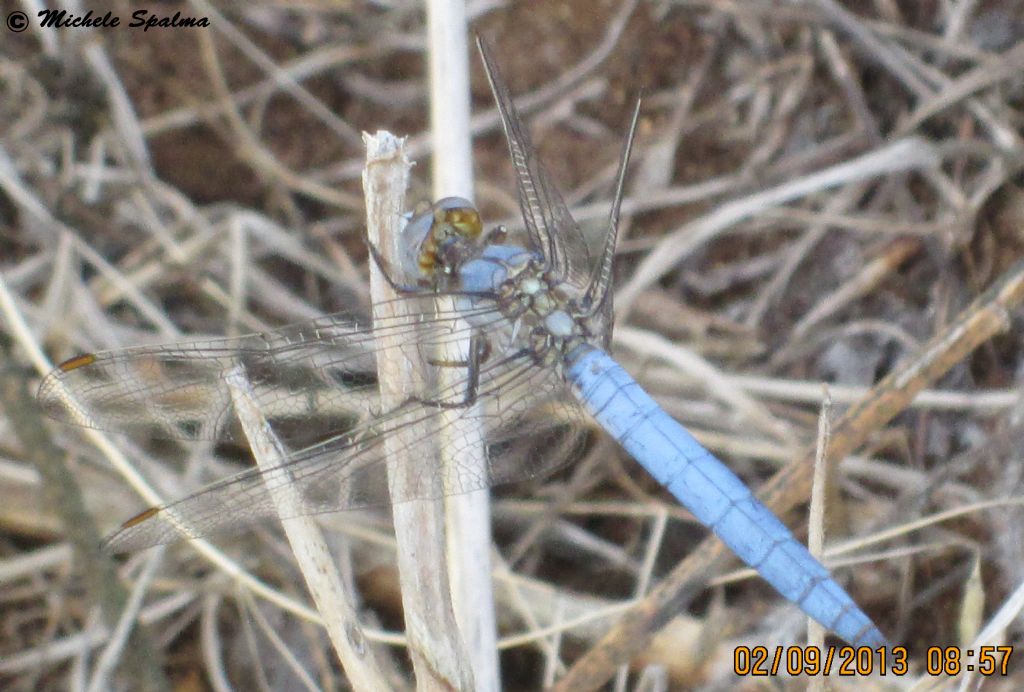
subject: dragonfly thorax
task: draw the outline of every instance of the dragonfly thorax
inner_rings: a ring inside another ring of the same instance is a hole
[[[515,324],[516,336],[513,340],[512,348],[527,348],[537,362],[549,366],[559,366],[576,347],[585,343],[596,343],[595,332],[591,327],[589,318],[579,306],[583,292],[553,275],[537,255],[524,249],[501,245],[489,245],[477,257],[459,268],[461,289],[493,294],[487,298],[495,301],[498,309],[510,324]]]

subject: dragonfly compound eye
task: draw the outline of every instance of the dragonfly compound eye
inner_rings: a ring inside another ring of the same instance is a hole
[[[419,268],[426,274],[431,274],[439,269],[446,274],[454,274],[457,263],[466,258],[466,248],[482,234],[482,224],[479,214],[475,208],[468,206],[459,206],[448,208],[439,203],[434,206],[433,219],[429,232],[421,244],[418,259]],[[447,198],[441,202],[453,200],[457,198]]]
[[[476,209],[471,207],[461,207],[459,208],[444,210],[444,221],[452,231],[465,238],[470,239],[475,239],[479,237],[482,231],[482,222]]]

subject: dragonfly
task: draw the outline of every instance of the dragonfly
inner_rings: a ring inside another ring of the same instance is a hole
[[[370,242],[370,255],[398,296],[387,316],[369,323],[343,313],[248,336],[84,354],[64,362],[42,380],[38,397],[50,416],[83,426],[176,439],[243,441],[225,378],[241,369],[249,380],[256,403],[286,449],[285,461],[275,468],[254,468],[211,484],[186,497],[134,516],[104,542],[107,551],[123,552],[245,526],[258,519],[280,515],[273,494],[286,485],[293,488],[291,513],[308,515],[467,492],[547,475],[574,457],[586,442],[587,418],[597,423],[673,496],[781,594],[834,633],[854,645],[882,646],[885,637],[827,570],[733,472],[664,411],[610,355],[613,304],[612,275],[625,175],[641,107],[638,100],[618,170],[607,232],[600,250],[592,259],[585,238],[536,153],[487,44],[476,40],[497,106],[516,177],[523,227],[514,233],[500,227],[485,233],[479,213],[465,198],[444,198],[410,219],[401,234],[403,253],[391,265]],[[457,433],[468,420],[484,428],[481,465],[425,465],[406,476],[400,488],[388,473],[389,441],[411,430],[452,447],[469,446]],[[402,383],[397,397],[382,398],[379,370],[384,361],[435,374]],[[444,356],[453,341],[461,345],[455,357]]]

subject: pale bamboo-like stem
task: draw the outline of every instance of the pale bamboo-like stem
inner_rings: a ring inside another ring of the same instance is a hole
[[[427,0],[427,16],[431,117],[433,195],[435,200],[454,195],[473,200],[472,141],[470,126],[470,105],[469,62],[465,5],[464,0]],[[456,619],[470,659],[476,689],[484,692],[501,689],[491,572],[491,545],[490,498],[487,488],[450,496],[446,500],[447,559]],[[442,413],[444,420],[438,451],[447,477],[452,477],[457,469],[470,469],[476,477],[485,478],[487,474],[485,431],[474,403],[470,409],[453,409]],[[470,353],[469,338],[445,344],[446,358],[456,362]],[[446,391],[465,371],[448,368],[438,372],[440,386]]]
[[[415,487],[423,492],[425,482],[438,484],[428,496],[441,498],[443,473],[430,449],[429,427],[412,423],[389,435],[384,443],[388,461],[388,482],[396,501],[393,510],[399,572],[408,646],[419,689],[473,689],[472,673],[459,634],[450,597],[448,572],[445,560],[444,501],[401,497],[404,490]],[[399,267],[403,203],[410,164],[404,151],[404,141],[383,130],[373,135],[363,134],[368,153],[362,180],[366,202],[368,240],[377,248],[383,261],[390,267]],[[378,334],[378,372],[382,407],[387,411],[400,407],[411,391],[423,391],[415,383],[426,374],[415,370],[418,364],[401,357],[409,334],[397,337]],[[414,322],[416,317],[401,312],[408,304],[393,300],[395,293],[378,266],[371,262],[370,281],[374,320],[407,316]]]
[[[344,586],[326,542],[315,519],[301,514],[302,499],[294,487],[285,484],[273,489],[271,496],[281,518],[284,530],[339,660],[353,689],[373,691],[387,688],[388,684],[362,632],[356,608]],[[261,411],[243,367],[239,365],[232,369],[225,378],[237,417],[243,429],[254,457],[261,469],[266,470],[281,466],[285,459],[283,447]]]

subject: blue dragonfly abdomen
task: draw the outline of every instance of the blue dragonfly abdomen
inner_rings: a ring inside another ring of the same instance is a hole
[[[599,425],[700,521],[711,529],[737,556],[754,569],[781,594],[816,620],[853,645],[882,646],[886,641],[878,629],[823,566],[774,514],[758,501],[744,483],[663,410],[611,356],[597,348],[581,346],[570,355],[565,375],[573,394]]]

